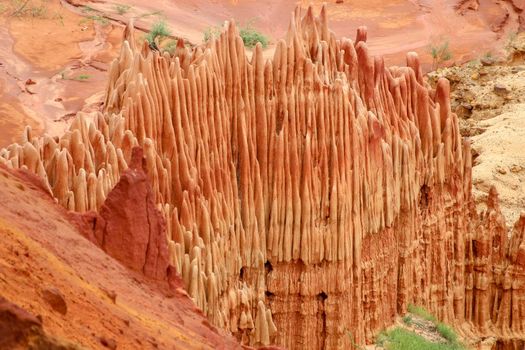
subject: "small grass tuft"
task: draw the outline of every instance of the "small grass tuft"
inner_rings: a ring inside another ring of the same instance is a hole
[[[453,329],[446,325],[442,323],[438,323],[436,327],[437,330],[440,335],[447,340],[452,343],[456,343],[457,341],[457,335]]]
[[[86,74],[81,74],[75,77],[71,77],[67,75],[65,71],[61,71],[60,74],[62,80],[69,80],[82,81],[86,81],[90,79],[91,77],[90,75]]]
[[[239,28],[239,34],[242,39],[245,46],[250,49],[255,47],[257,43],[261,44],[264,49],[268,46],[269,42],[268,38],[263,34],[256,30],[252,25],[253,21],[249,21],[247,24]],[[204,42],[208,42],[212,39],[219,37],[221,33],[221,28],[216,26],[217,27],[211,27],[206,29],[204,33]]]
[[[116,5],[115,6],[115,10],[119,15],[123,15],[127,13],[131,8],[131,6],[122,4],[118,4]]]
[[[414,304],[409,304],[408,306],[408,310],[409,312],[418,316],[428,321],[435,322],[437,321],[436,317],[424,308],[420,306],[412,305]]]
[[[432,65],[433,71],[440,67],[440,65],[449,60],[453,58],[452,52],[450,50],[448,41],[443,41],[443,42],[430,46],[430,53],[432,57],[433,61]]]
[[[221,31],[220,27],[209,27],[211,28],[207,28],[204,33],[204,42],[207,42],[211,40],[212,39],[220,37]]]
[[[412,317],[409,315],[405,315],[402,319],[405,324],[409,326],[412,325],[413,321]]]

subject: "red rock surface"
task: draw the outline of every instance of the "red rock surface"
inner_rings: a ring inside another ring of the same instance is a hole
[[[120,261],[126,266],[137,271],[141,271],[147,276],[157,279],[166,279],[168,264],[168,252],[165,221],[155,204],[151,185],[143,169],[143,153],[141,148],[136,147],[132,151],[131,161],[128,169],[124,171],[118,182],[108,195],[99,211],[99,217],[96,222],[94,234],[98,245],[111,256]]]
[[[369,49],[371,54],[384,56],[389,64],[403,65],[406,51],[417,51],[426,70],[431,68],[430,46],[437,46],[447,42],[453,56],[452,62],[465,62],[483,57],[488,51],[495,55],[507,44],[508,36],[523,26],[522,0],[354,0],[339,3],[335,0],[301,0],[291,1],[269,0],[181,0],[166,2],[159,0],[151,0],[146,3],[141,0],[121,0],[132,8],[126,17],[135,17],[140,28],[147,28],[157,19],[153,16],[141,17],[141,15],[161,11],[176,36],[184,38],[197,45],[202,42],[205,31],[211,27],[221,26],[224,21],[233,19],[241,25],[250,24],[271,38],[271,48],[275,47],[279,39],[285,36],[288,28],[288,18],[296,6],[301,6],[305,11],[308,6],[314,6],[315,10],[319,11],[324,2],[327,6],[327,13],[331,20],[331,28],[338,37],[349,36],[360,26],[367,26],[370,34]],[[114,18],[112,3],[104,1],[74,0],[76,4],[92,6]],[[271,57],[271,50],[264,57]]]
[[[39,185],[40,180],[23,172],[13,172],[0,165],[0,234],[3,240],[0,249],[0,344],[13,344],[1,349],[27,349],[25,341],[48,340],[56,344],[72,344],[94,349],[107,349],[102,340],[108,344],[115,342],[117,349],[241,349],[233,339],[210,325],[182,290],[170,291],[166,282],[155,281],[125,268],[79,234],[75,226],[68,221],[69,215],[51,199]],[[60,314],[44,300],[42,292],[44,288],[52,288],[60,293],[67,304],[67,313]],[[31,331],[29,339],[24,338],[28,326],[42,326],[45,333]],[[20,348],[14,345],[12,336],[20,340]]]
[[[509,241],[494,192],[486,213],[476,214],[472,196],[472,159],[469,141],[461,137],[457,117],[450,109],[449,82],[442,78],[433,91],[423,79],[421,63],[415,53],[407,54],[407,67],[386,67],[383,59],[370,56],[366,29],[360,27],[355,40],[339,39],[328,28],[325,9],[316,18],[311,8],[303,17],[296,11],[285,40],[278,41],[273,58],[265,61],[260,46],[249,56],[234,24],[229,23],[217,40],[191,50],[180,41],[173,55],[152,52],[147,44],[137,48],[130,29],[118,60],[112,64],[104,110],[91,124],[79,113],[68,132],[58,139],[33,137],[27,128],[23,143],[0,150],[0,161],[13,168],[25,168],[43,178],[45,187],[63,207],[80,212],[109,210],[105,218],[116,223],[116,243],[110,251],[126,264],[141,272],[146,243],[145,234],[123,226],[132,221],[135,208],[148,212],[152,202],[145,181],[137,181],[137,195],[129,185],[138,168],[132,160],[133,148],[138,145],[144,149],[145,171],[150,182],[155,204],[165,218],[169,261],[167,285],[180,290],[181,284],[212,324],[228,331],[245,344],[258,345],[279,344],[291,349],[350,348],[349,331],[357,343],[369,342],[412,303],[425,306],[443,321],[452,323],[467,337],[495,336],[511,343],[525,339],[522,257],[524,219],[517,224]],[[138,236],[140,241],[127,252],[115,251],[127,237]]]

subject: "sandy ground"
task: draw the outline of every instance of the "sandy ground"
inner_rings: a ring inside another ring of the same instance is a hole
[[[226,20],[234,19],[238,23],[242,25],[249,23],[271,38],[274,43],[285,35],[294,7],[299,6],[305,9],[311,4],[318,11],[324,2],[326,4],[331,28],[337,36],[354,38],[356,30],[359,26],[367,26],[369,31],[369,45],[373,54],[386,56],[387,62],[393,64],[404,64],[406,51],[417,51],[423,58],[427,66],[430,66],[430,45],[437,46],[448,41],[453,55],[452,61],[461,62],[478,56],[488,51],[498,51],[507,34],[518,29],[518,15],[512,5],[504,1],[480,0],[477,11],[466,9],[461,11],[456,8],[460,0],[347,0],[337,5],[334,0],[293,0],[289,1],[273,0],[179,0],[175,1],[159,0],[144,1],[140,0],[121,0],[117,2],[102,0],[93,1],[85,0],[66,0],[73,3],[91,7],[116,18],[127,18],[134,17],[138,23],[151,23],[163,17],[169,24],[174,34],[196,44],[202,42],[204,32],[210,27],[219,26]],[[116,4],[125,4],[129,7],[125,14],[119,17],[116,10]]]
[[[508,227],[512,227],[525,207],[525,119],[525,62],[523,54],[525,50],[525,34],[519,34],[508,47],[508,60],[500,62],[491,57],[483,57],[484,64],[479,60],[473,61],[463,66],[443,69],[430,75],[431,81],[440,76],[446,77],[452,82],[451,107],[460,117],[460,126],[462,134],[467,137],[471,137],[474,160],[473,175],[473,193],[479,209],[483,209],[485,200],[491,186],[495,186],[499,193],[502,211],[506,218]]]
[[[58,0],[30,0],[26,8],[28,12],[13,16],[17,8],[11,0],[7,0],[0,15],[0,126],[0,146],[5,146],[19,139],[25,125],[30,125],[37,134],[47,133],[51,135],[62,134],[66,128],[68,118],[80,110],[92,111],[97,109],[102,99],[109,64],[116,55],[120,46],[122,28],[111,24],[103,25],[98,22],[78,15],[64,8]],[[29,12],[40,8],[40,12]]]
[[[519,218],[520,212],[525,209],[525,104],[514,104],[508,111],[496,117],[480,122],[480,127],[487,129],[482,133],[472,138],[474,148],[479,155],[475,162],[473,183],[475,196],[481,199],[485,198],[491,186],[496,186],[501,200],[500,204],[508,225],[513,225]]]

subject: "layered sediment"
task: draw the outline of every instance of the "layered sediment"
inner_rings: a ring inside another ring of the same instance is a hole
[[[310,9],[303,18],[296,10],[286,38],[277,43],[273,59],[264,61],[261,46],[247,53],[234,23],[227,23],[222,34],[207,44],[190,50],[181,41],[173,54],[152,52],[147,45],[137,46],[129,28],[119,57],[111,66],[104,111],[91,120],[79,113],[68,132],[60,138],[35,138],[27,128],[23,142],[0,150],[0,161],[13,168],[26,168],[39,176],[58,202],[70,210],[98,215],[118,223],[119,203],[127,207],[132,191],[127,187],[138,168],[130,166],[134,147],[143,148],[145,173],[151,186],[151,194],[144,188],[147,200],[132,205],[149,209],[154,202],[162,218],[153,226],[166,234],[165,245],[147,240],[136,246],[138,254],[121,256],[119,260],[157,278],[169,278],[156,267],[145,272],[151,247],[159,254],[167,247],[168,264],[182,277],[184,288],[212,323],[231,332],[246,345],[279,344],[291,349],[348,348],[354,343],[368,342],[411,303],[426,306],[442,320],[458,325],[465,335],[525,339],[524,269],[524,216],[516,225],[509,240],[494,191],[490,197],[487,212],[477,215],[471,195],[471,144],[460,136],[457,116],[450,111],[449,82],[442,78],[434,91],[425,83],[416,54],[407,54],[407,67],[385,67],[383,60],[368,54],[366,28],[359,28],[355,40],[337,38],[329,31],[324,8],[316,18]],[[119,247],[134,234],[133,228],[121,230],[114,247]],[[96,234],[113,239],[109,225]],[[121,212],[124,223],[133,221],[124,207]]]

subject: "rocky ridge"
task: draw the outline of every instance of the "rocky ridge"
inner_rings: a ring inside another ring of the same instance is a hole
[[[381,58],[374,58],[368,53],[366,28],[358,28],[356,40],[338,39],[329,31],[324,8],[316,18],[310,8],[303,18],[297,10],[285,40],[278,41],[273,59],[264,61],[259,45],[249,59],[235,25],[229,22],[218,39],[190,51],[181,41],[174,55],[154,53],[146,45],[136,48],[132,30],[128,28],[120,56],[112,65],[104,109],[92,123],[79,113],[68,132],[60,138],[33,137],[27,128],[22,144],[14,144],[0,151],[0,162],[11,168],[24,168],[38,175],[54,198],[67,209],[84,213],[84,220],[104,215],[133,172],[132,151],[137,145],[144,150],[144,170],[152,186],[152,197],[165,223],[166,247],[147,241],[144,261],[157,260],[152,254],[167,247],[169,264],[182,278],[185,290],[213,324],[231,332],[244,344],[265,345],[274,342],[291,349],[349,348],[348,331],[358,343],[370,341],[411,303],[423,305],[444,321],[458,325],[466,337],[496,336],[510,346],[524,337],[524,215],[516,224],[509,240],[495,190],[490,193],[486,211],[477,215],[471,193],[472,161],[469,141],[461,138],[457,116],[450,110],[449,81],[440,79],[434,91],[426,84],[416,54],[407,54],[407,67],[386,68]],[[134,266],[142,266],[144,255],[139,259],[115,256]],[[169,279],[167,272],[151,272],[159,279]],[[132,229],[125,232],[124,239],[134,236]],[[110,225],[101,230],[111,237]]]

